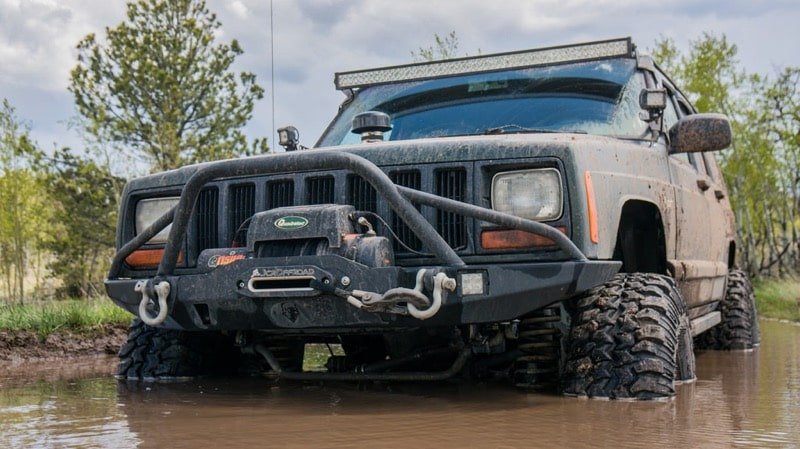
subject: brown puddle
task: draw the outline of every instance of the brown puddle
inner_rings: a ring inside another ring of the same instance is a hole
[[[114,359],[98,359],[52,366],[42,372],[29,367],[15,373],[0,370],[0,447],[138,447],[145,448],[252,447],[477,448],[545,447],[549,448],[606,447],[680,448],[697,447],[800,447],[800,326],[764,320],[762,324],[762,347],[750,353],[705,352],[697,355],[698,381],[680,387],[678,396],[670,402],[608,402],[520,392],[501,384],[369,385],[332,384],[320,385],[277,385],[267,380],[227,379],[168,384],[119,383],[109,376]]]

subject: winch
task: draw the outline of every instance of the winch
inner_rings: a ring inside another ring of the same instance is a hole
[[[257,213],[251,218],[247,232],[247,251],[255,257],[289,257],[313,255],[338,255],[369,267],[384,267],[394,265],[394,253],[391,243],[387,238],[376,235],[370,223],[365,220],[359,220],[353,206],[328,204],[279,208]],[[355,225],[365,228],[364,232],[358,233]]]

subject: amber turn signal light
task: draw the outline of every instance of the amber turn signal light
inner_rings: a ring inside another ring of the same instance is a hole
[[[481,233],[481,246],[485,249],[515,249],[539,247],[548,247],[556,245],[551,239],[540,235],[518,230],[488,230]],[[566,235],[566,227],[555,227],[555,228]]]
[[[163,247],[158,249],[142,249],[132,252],[125,260],[126,264],[132,268],[137,269],[157,268],[163,256],[164,252]],[[183,263],[183,252],[180,252],[178,258],[178,263]]]

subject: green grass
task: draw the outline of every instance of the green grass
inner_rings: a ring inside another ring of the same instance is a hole
[[[761,317],[780,319],[800,322],[800,280],[788,278],[784,279],[766,279],[756,282],[755,287],[756,300],[758,312]]]
[[[335,344],[327,345],[323,344],[307,344],[305,347],[303,366],[303,371],[321,371],[325,370],[325,365],[332,351],[334,355],[343,356],[344,352],[340,344]]]
[[[131,315],[115,305],[108,299],[99,298],[88,300],[40,301],[22,305],[0,303],[0,330],[25,330],[37,332],[40,337],[45,337],[56,330],[65,329],[77,331],[90,331],[106,324],[130,323]]]

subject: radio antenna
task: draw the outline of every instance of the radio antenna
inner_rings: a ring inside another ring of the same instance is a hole
[[[271,82],[271,91],[270,95],[271,99],[271,104],[272,132],[273,139],[270,146],[274,146],[274,142],[276,142],[275,127],[275,94],[274,59],[274,35],[273,12],[273,0],[270,0],[270,60]]]

